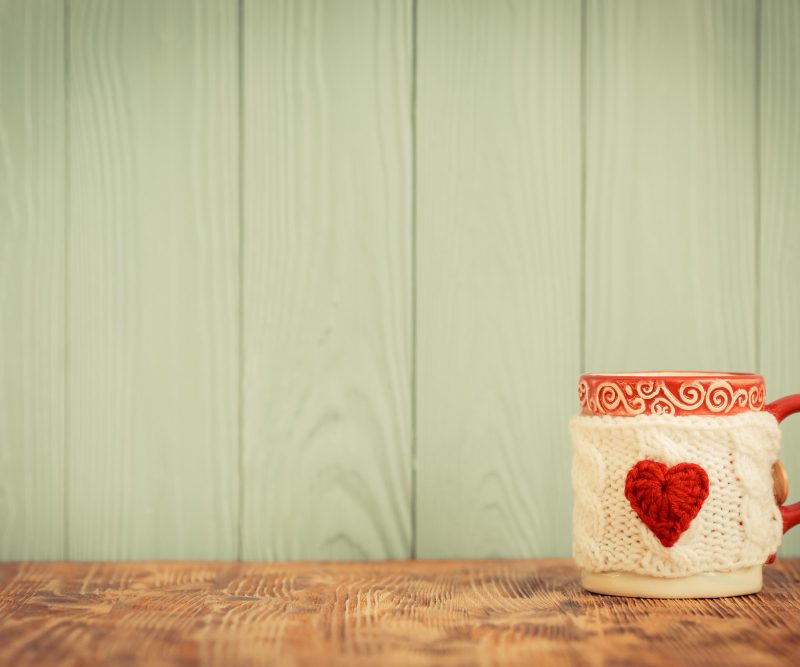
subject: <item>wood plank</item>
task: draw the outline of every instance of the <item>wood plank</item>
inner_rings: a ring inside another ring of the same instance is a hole
[[[761,105],[760,122],[761,140],[760,293],[761,313],[760,357],[770,399],[800,391],[800,292],[797,285],[800,274],[797,268],[800,255],[800,121],[797,116],[800,104],[800,4],[790,1],[762,2],[761,39]],[[781,458],[790,476],[790,501],[800,500],[797,484],[800,479],[800,417],[787,419],[783,427],[784,437]],[[787,535],[781,553],[800,555],[800,533],[796,530]]]
[[[74,0],[70,1],[71,135],[71,233],[69,249],[69,556],[73,558],[233,557],[237,556],[238,256],[237,1]]]
[[[63,557],[64,531],[63,511],[64,487],[64,350],[65,128],[64,13],[61,1],[0,0],[0,559]]]
[[[576,385],[580,367],[580,274],[581,150],[580,146],[581,4],[576,1],[497,2],[420,2],[418,25],[418,106],[417,110],[418,256],[418,552],[422,557],[555,555],[568,553],[570,542],[569,444],[565,423],[577,408]]]
[[[244,3],[244,223],[243,556],[262,559],[403,557],[409,554],[411,534],[411,130],[411,3],[358,0],[258,0]]]
[[[577,572],[568,560],[543,561],[401,562],[364,564],[156,563],[0,564],[0,663],[23,666],[156,664],[161,666],[290,664],[305,667],[357,665],[427,665],[473,667],[480,665],[695,665],[734,667],[795,666],[799,659],[800,562],[782,561],[765,569],[764,592],[753,596],[705,600],[641,600],[588,594],[579,587]]]
[[[663,368],[753,371],[756,365],[755,318],[756,178],[755,139],[756,3],[745,0],[646,0],[625,0],[618,2],[588,2],[587,39],[586,357],[588,371]]]

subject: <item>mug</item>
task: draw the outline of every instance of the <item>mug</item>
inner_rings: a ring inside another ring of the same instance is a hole
[[[780,444],[779,423],[787,416],[800,410],[800,393],[765,404],[764,377],[751,373],[661,372],[594,373],[581,376],[578,391],[582,412],[569,422],[573,448],[572,479],[574,494],[573,521],[573,556],[581,571],[582,586],[592,592],[623,596],[673,598],[724,597],[758,592],[762,587],[762,565],[772,561],[785,531],[800,522],[800,503],[782,507],[788,488],[785,472],[777,458]]]

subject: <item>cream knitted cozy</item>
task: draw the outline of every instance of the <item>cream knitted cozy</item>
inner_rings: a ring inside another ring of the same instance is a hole
[[[749,412],[731,416],[708,417],[700,416],[645,415],[631,417],[597,416],[576,416],[570,423],[573,446],[572,480],[574,489],[573,554],[578,566],[591,571],[623,571],[663,577],[677,577],[712,571],[726,571],[764,563],[780,544],[782,533],[781,516],[774,499],[771,469],[779,451],[780,433],[776,419],[768,412]],[[708,475],[709,493],[698,514],[673,546],[666,548],[636,514],[625,495],[626,474],[637,462],[648,459],[661,462],[669,466],[688,461],[702,466]]]

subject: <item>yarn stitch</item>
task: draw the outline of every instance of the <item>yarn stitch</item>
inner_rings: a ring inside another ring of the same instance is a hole
[[[589,571],[622,571],[662,577],[679,577],[706,572],[732,570],[764,563],[780,544],[782,533],[781,516],[774,499],[771,469],[780,447],[780,430],[774,417],[768,412],[754,411],[730,416],[697,416],[643,415],[628,417],[578,415],[570,423],[573,446],[572,478],[574,491],[573,533],[573,555],[578,566]],[[703,468],[708,480],[708,495],[677,541],[668,547],[640,518],[625,493],[627,474],[636,464],[646,460],[662,463],[667,468],[684,463],[693,463]]]
[[[647,527],[656,535],[665,547],[670,547],[675,544],[697,514],[708,495],[708,478],[704,469],[693,463],[680,463],[670,468],[660,462],[649,460],[644,460],[636,463],[629,471],[626,478],[625,495],[634,510]]]

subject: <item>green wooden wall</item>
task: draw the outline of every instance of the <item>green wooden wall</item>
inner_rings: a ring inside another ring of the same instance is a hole
[[[800,1],[782,0],[0,0],[0,559],[200,558],[301,559],[566,555],[570,541],[569,445],[565,422],[577,410],[576,381],[580,371],[673,367],[762,371],[772,398],[800,387]],[[800,480],[800,418],[786,424],[783,457],[791,479]],[[788,537],[785,553],[800,554],[799,535]]]

